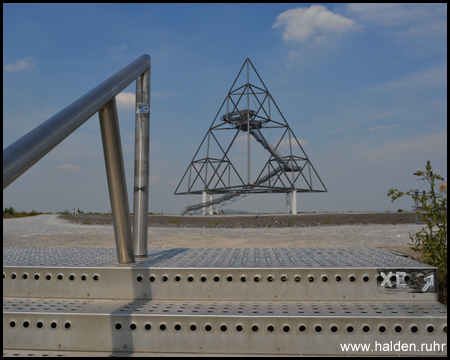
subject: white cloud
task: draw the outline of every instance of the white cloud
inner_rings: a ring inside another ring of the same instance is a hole
[[[339,172],[334,172],[330,174],[329,173],[329,177],[338,177],[339,176]]]
[[[347,8],[347,13],[358,20],[358,22],[365,26],[381,30],[385,36],[408,37],[415,40],[419,38],[431,37],[447,36],[447,4],[408,4],[400,3],[396,4],[386,3],[382,3],[370,4],[364,3],[362,4],[349,4]]]
[[[32,57],[25,57],[24,59],[16,61],[15,63],[9,64],[4,64],[2,68],[6,71],[20,70],[21,69],[34,68],[36,65],[37,61]]]
[[[324,34],[335,36],[357,27],[355,21],[330,11],[326,7],[319,5],[313,5],[308,8],[297,8],[288,10],[278,15],[277,20],[272,27],[284,27],[283,39],[288,40],[304,42],[313,36],[316,43],[323,43],[325,39]]]
[[[370,159],[376,159],[384,161],[398,161],[407,158],[411,158],[413,154],[421,153],[426,154],[431,158],[440,154],[447,154],[447,131],[436,133],[430,133],[404,139],[401,139],[389,142],[377,147],[361,151],[363,158]]]
[[[160,177],[160,175],[156,174],[154,175],[149,176],[149,184],[154,184],[159,181]]]
[[[386,129],[391,131],[398,127],[401,124],[392,124],[390,125],[382,125],[374,127],[369,128],[370,131],[378,130],[382,130]]]
[[[283,139],[278,146],[278,149],[281,149],[280,148],[286,151],[289,151],[291,144],[292,146],[293,147],[297,147],[297,144],[294,139],[291,139],[291,143],[289,142],[289,138],[285,138],[287,139]],[[307,140],[303,139],[297,139],[299,142],[301,146],[305,146],[309,144],[309,143]],[[271,145],[275,146],[278,143],[278,141]]]
[[[62,170],[66,169],[70,171],[74,171],[77,172],[81,170],[81,167],[78,167],[71,164],[64,164],[60,166],[55,169],[62,169]]]
[[[447,87],[447,65],[445,64],[440,66],[409,74],[401,79],[393,80],[382,84],[378,84],[374,86],[374,90],[380,90],[384,91],[389,90],[395,90],[406,89],[410,91],[413,90],[421,90],[439,87],[437,88]]]
[[[135,95],[134,93],[126,92],[120,92],[116,97],[117,106],[122,109],[125,108],[134,108],[135,106]]]

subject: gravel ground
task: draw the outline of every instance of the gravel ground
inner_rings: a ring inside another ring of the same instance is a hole
[[[328,225],[297,227],[231,228],[171,227],[161,227],[155,226],[149,227],[149,247],[155,248],[194,247],[220,248],[237,247],[348,247],[357,246],[389,248],[410,255],[417,255],[409,249],[409,233],[414,233],[421,229],[423,225],[407,224],[365,224],[361,225]],[[38,216],[3,220],[3,246],[34,247],[115,247],[113,225],[88,225],[72,223],[55,215],[40,215]]]

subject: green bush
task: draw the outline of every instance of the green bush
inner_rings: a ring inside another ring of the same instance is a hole
[[[12,207],[6,208],[4,209],[3,213],[4,217],[6,215],[15,215],[16,213],[15,209],[11,206]]]
[[[406,192],[402,192],[395,189],[389,189],[388,196],[392,196],[392,202],[404,195],[408,195],[414,199],[419,201],[423,210],[419,214],[423,219],[426,225],[418,232],[409,236],[411,241],[411,249],[422,253],[424,262],[430,265],[437,267],[439,272],[439,296],[441,302],[447,305],[447,184],[443,182],[444,178],[440,175],[434,173],[429,160],[424,171],[418,170],[414,175],[419,177],[419,180],[427,180],[431,188],[427,194],[424,190],[422,194],[415,195],[415,190],[411,190]],[[440,180],[439,188],[436,192],[436,180]],[[419,211],[417,208],[413,211]]]

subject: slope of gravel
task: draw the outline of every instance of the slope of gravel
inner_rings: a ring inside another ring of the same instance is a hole
[[[409,241],[409,233],[417,232],[423,226],[412,224],[393,225],[389,224],[364,224],[362,225],[332,225],[297,227],[243,228],[161,227],[149,227],[149,247],[173,248],[178,247],[214,247],[218,248],[237,247],[350,247],[355,246],[401,248],[407,248]],[[3,220],[3,246],[62,247],[115,247],[114,229],[112,225],[87,225],[72,223],[55,215],[40,215],[33,217]]]

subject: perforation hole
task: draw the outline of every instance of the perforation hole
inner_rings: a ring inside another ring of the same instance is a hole
[[[206,276],[202,275],[204,276],[201,276],[200,280],[202,281],[200,282],[206,282],[207,280]]]
[[[350,275],[352,276],[349,276],[349,281],[353,283],[354,281],[355,283],[356,279],[354,275]]]
[[[28,274],[26,273],[25,272],[22,276],[22,279],[26,280],[28,278]]]
[[[396,333],[400,333],[402,331],[402,327],[400,325],[396,325],[394,329]]]
[[[163,275],[161,279],[163,283],[164,282],[167,282],[168,280],[168,276],[164,275]]]
[[[174,327],[174,328],[176,331],[180,331],[181,329],[181,325],[180,324],[176,324]]]
[[[145,323],[144,328],[146,331],[150,331],[151,329],[151,324],[146,324]]]
[[[308,275],[308,280],[310,283],[314,282],[314,278],[311,274],[309,277]]]
[[[319,325],[318,324],[315,328],[315,331],[318,333],[322,332],[322,327]]]
[[[191,275],[189,275],[187,279],[189,283],[190,282],[193,282],[194,281],[194,277]]]
[[[330,328],[331,332],[336,333],[338,331],[338,327],[334,325]]]
[[[231,276],[227,276],[227,280],[228,282],[232,282],[233,281],[233,277]]]
[[[259,276],[255,276],[254,278],[254,282],[258,283],[259,281],[260,283],[261,278]]]
[[[366,325],[364,326],[363,327],[363,332],[367,332],[366,333],[370,331],[370,327]]]
[[[153,275],[152,274],[149,278],[150,283],[151,282],[154,282],[156,279],[157,278]],[[142,282],[142,277],[141,280]]]
[[[240,280],[243,284],[244,283],[247,281],[247,278],[244,274],[243,276],[241,276]]]
[[[327,282],[328,281],[328,277],[325,275],[323,276],[322,277],[322,282]]]
[[[274,279],[273,276],[269,275],[267,278],[268,283],[269,282],[273,282]]]
[[[11,279],[15,280],[17,277],[18,276],[14,273],[11,274]]]
[[[28,328],[30,324],[29,323],[28,321],[24,321],[23,323],[23,327],[26,328]]]
[[[347,329],[346,329],[348,333],[352,333],[354,330],[353,326],[347,326]]]
[[[274,331],[274,327],[271,325],[270,324],[267,328],[268,333],[269,332],[273,332]]]
[[[370,280],[369,275],[368,277],[367,275],[363,277],[363,281],[366,282],[368,282]]]
[[[70,274],[69,276],[69,280],[72,281],[76,280],[75,279],[75,275],[74,274]]]
[[[52,329],[56,329],[57,327],[57,323],[56,322],[52,322],[50,325],[50,326]]]
[[[50,281],[52,277],[51,274],[47,274],[45,278],[46,278],[47,281]]]
[[[176,275],[174,279],[175,279],[176,282],[180,282],[181,281],[181,277],[178,275]]]
[[[220,329],[222,332],[226,332],[227,330],[227,326],[226,325],[222,325],[220,328]]]
[[[296,282],[300,282],[301,280],[300,275],[299,277],[298,275],[294,277],[294,281]]]
[[[305,332],[306,330],[306,326],[302,325],[299,326],[299,331],[301,332]]]
[[[210,332],[212,329],[211,325],[206,325],[205,327],[205,331]]]
[[[67,322],[64,324],[64,328],[67,330],[69,330],[71,327],[71,323]]]
[[[43,326],[43,324],[40,320],[39,323],[38,321],[36,325],[37,327],[37,328],[41,329]]]
[[[255,332],[256,332],[260,329],[259,328],[257,325],[253,325],[252,327],[252,331]]]
[[[241,332],[243,329],[244,328],[240,325],[237,325],[236,327],[236,331]]]
[[[336,282],[341,282],[342,281],[342,277],[338,275],[336,276],[335,277]]]
[[[116,323],[115,326],[116,331],[117,330],[121,330],[122,326],[121,323]]]
[[[429,333],[433,333],[434,331],[434,326],[430,325],[428,326],[427,327],[427,332]]]
[[[386,331],[386,327],[384,326],[380,326],[379,328],[379,332],[382,333],[384,333]]]
[[[213,280],[215,281],[213,282],[219,282],[220,281],[220,277],[218,276],[214,276]]]
[[[129,328],[131,328],[129,329],[133,331],[136,330],[137,327],[136,324],[132,323],[133,324],[130,324]]]
[[[40,275],[39,274],[35,274],[34,277],[35,280],[39,280],[40,279]]]
[[[290,332],[290,327],[286,325],[283,327],[283,332],[286,333]]]
[[[443,332],[446,333],[447,333],[447,328],[446,324],[443,328]]]
[[[414,325],[410,327],[410,329],[412,333],[417,333],[418,331],[418,327]]]
[[[287,280],[287,276],[286,275],[282,275],[280,279],[282,282],[286,282]]]
[[[9,326],[12,328],[14,328],[16,325],[15,321],[10,321]]]
[[[81,276],[81,280],[84,281],[88,280],[87,279],[87,275],[86,274],[82,274]]]
[[[62,281],[64,277],[63,274],[58,274],[57,276],[57,280],[60,281]]]
[[[96,281],[100,280],[99,279],[99,275],[97,274],[96,274],[93,276],[93,280]]]
[[[165,331],[166,329],[166,325],[164,324],[160,324],[159,328],[161,331]]]
[[[193,325],[190,325],[190,330],[192,331],[196,331],[197,330],[197,326],[195,324],[191,324]]]

